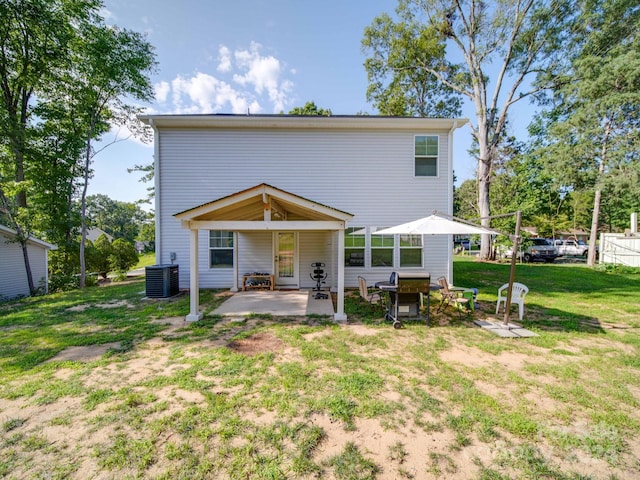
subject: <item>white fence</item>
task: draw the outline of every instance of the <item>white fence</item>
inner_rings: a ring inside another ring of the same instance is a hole
[[[624,234],[604,233],[601,235],[599,248],[600,252],[599,259],[600,263],[609,263],[634,267],[640,267],[640,235],[626,236]]]

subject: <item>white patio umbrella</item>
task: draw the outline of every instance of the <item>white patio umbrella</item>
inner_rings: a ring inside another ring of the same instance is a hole
[[[444,217],[435,212],[435,213],[427,217],[422,218],[406,223],[376,231],[371,233],[378,235],[405,234],[415,235],[442,234],[458,235],[463,234],[497,234],[498,232],[483,227]]]
[[[432,215],[410,222],[377,231],[372,233],[377,235],[392,234],[413,234],[417,235],[438,234],[448,234],[452,235],[467,234],[501,234],[503,233],[462,221],[459,219],[448,218],[435,211]],[[515,261],[516,257],[515,253],[512,257],[507,300],[505,308],[504,325],[508,326],[513,283],[515,274]],[[514,239],[514,252],[517,251],[517,247],[520,233],[521,213],[519,211],[515,213],[517,217],[516,228]],[[514,215],[514,213],[508,214],[500,216]]]

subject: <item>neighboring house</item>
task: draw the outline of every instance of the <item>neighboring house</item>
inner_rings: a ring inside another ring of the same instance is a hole
[[[101,229],[96,227],[92,227],[88,229],[87,228],[86,236],[86,240],[88,240],[92,242],[95,242],[101,235],[105,235],[109,242],[113,242],[113,236],[107,233]]]
[[[579,241],[588,242],[589,241],[590,233],[580,229],[570,229],[567,231],[563,231],[557,232],[555,238],[562,240],[575,240]]]
[[[22,248],[16,240],[16,231],[0,224],[0,300],[3,300],[30,295]],[[48,251],[57,249],[57,247],[44,241],[32,237],[27,240],[29,261],[35,288],[43,287],[45,293],[48,292]]]
[[[248,115],[147,115],[140,118],[155,130],[156,263],[160,264],[179,263],[180,287],[192,290],[190,321],[199,319],[197,288],[240,288],[245,272],[273,273],[277,288],[313,288],[313,262],[324,262],[328,277],[325,284],[337,292],[336,320],[345,319],[343,307],[344,287],[357,287],[359,276],[364,276],[369,284],[388,279],[393,270],[428,271],[434,279],[443,275],[452,278],[452,236],[376,236],[374,231],[430,215],[434,210],[452,214],[453,170],[453,131],[466,123],[467,119],[432,119],[407,117]]]

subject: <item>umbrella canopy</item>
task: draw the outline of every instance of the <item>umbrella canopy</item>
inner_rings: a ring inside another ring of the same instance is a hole
[[[446,218],[434,213],[432,215],[410,222],[373,232],[373,234],[381,235],[402,234],[420,235],[433,234],[448,234],[452,235],[469,234],[496,234],[497,232],[483,227],[477,226]]]

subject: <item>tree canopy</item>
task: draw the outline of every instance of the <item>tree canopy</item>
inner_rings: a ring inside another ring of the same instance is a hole
[[[89,180],[92,176],[91,161],[95,153],[94,144],[114,125],[126,125],[135,132],[139,122],[134,121],[137,109],[132,102],[148,101],[154,94],[149,77],[155,66],[155,55],[152,47],[141,34],[106,24],[100,14],[101,0],[2,0],[0,4],[0,139],[0,203],[6,222],[18,232],[30,289],[34,291],[26,240],[31,233],[57,243],[67,261],[78,257],[70,251],[76,247],[75,233],[84,220],[84,209],[76,207],[76,198],[84,199]]]
[[[554,0],[549,2],[510,0],[494,3],[477,0],[400,0],[396,11],[397,21],[386,15],[379,16],[365,32],[363,48],[370,55],[365,64],[369,78],[369,96],[382,113],[397,115],[405,114],[450,116],[459,114],[460,98],[474,105],[476,117],[470,128],[478,147],[477,155],[478,209],[484,225],[489,225],[490,205],[490,190],[492,171],[511,107],[516,103],[554,85],[556,76],[537,76],[540,71],[553,72],[561,62],[563,53],[561,47],[574,17],[571,0]],[[481,256],[490,256],[489,236],[484,235]]]
[[[291,110],[289,112],[290,115],[297,115],[328,116],[332,115],[331,109],[324,109],[317,106],[314,101],[304,103],[306,104],[302,107],[295,107]]]

